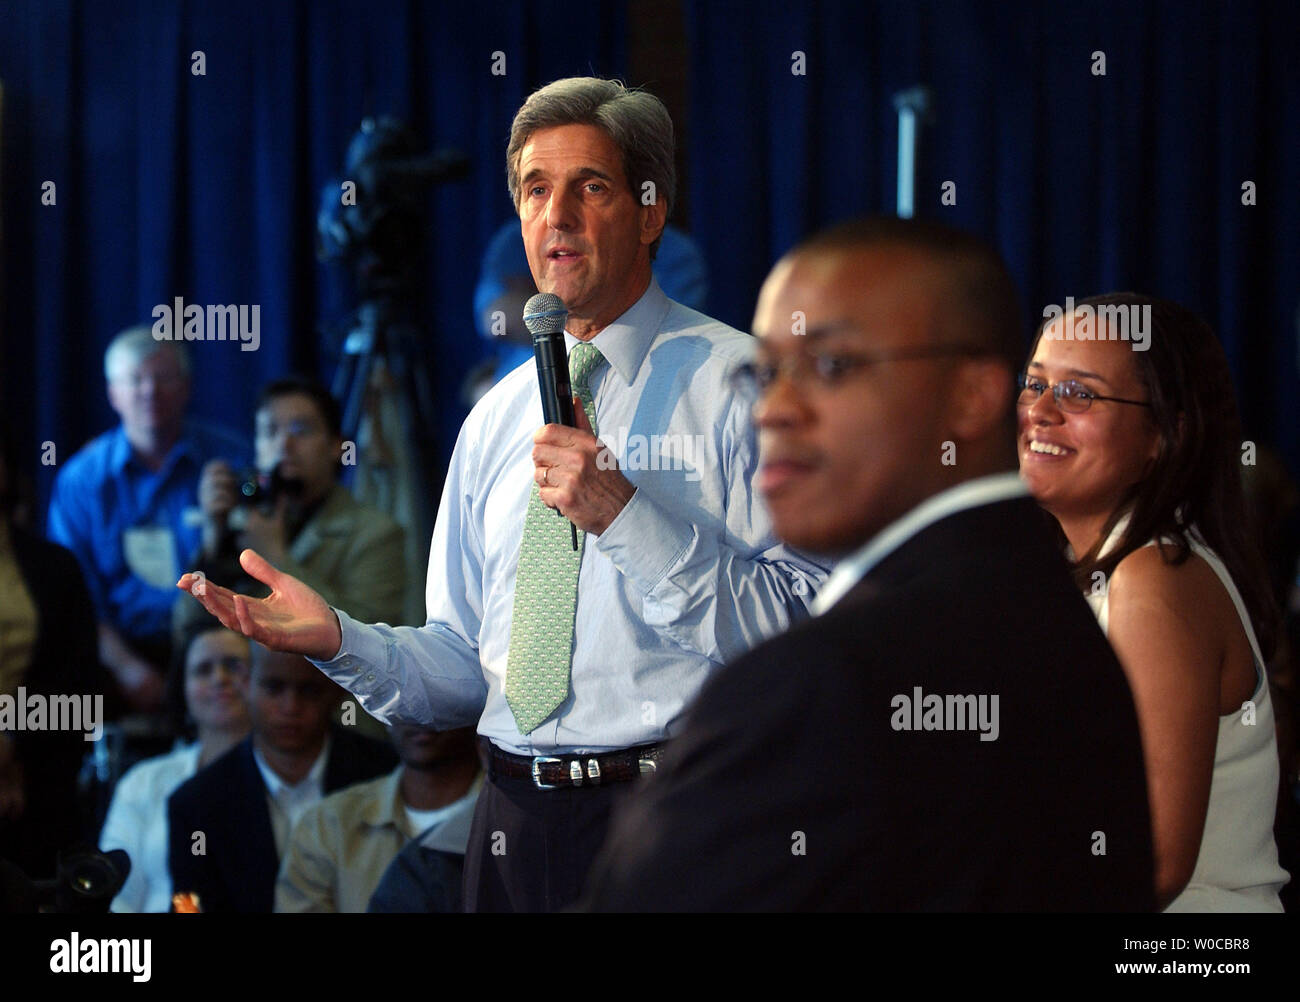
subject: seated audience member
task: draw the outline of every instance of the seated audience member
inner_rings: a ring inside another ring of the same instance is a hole
[[[845,224],[809,240],[779,261],[761,291],[754,323],[761,344],[753,368],[741,372],[760,389],[754,412],[761,450],[758,481],[779,536],[791,546],[842,558],[814,605],[815,617],[730,663],[705,686],[656,773],[619,814],[589,878],[585,906],[596,910],[1124,910],[1153,908],[1150,832],[1137,719],[1124,674],[1073,583],[1064,560],[1014,469],[1012,403],[1021,342],[1014,284],[996,252],[972,236],[935,224],[889,219]],[[806,330],[790,323],[797,310],[806,316]]]
[[[1074,563],[1075,578],[1127,672],[1138,710],[1150,796],[1158,905],[1172,911],[1281,911],[1278,892],[1288,877],[1280,867],[1272,830],[1279,779],[1273,710],[1264,669],[1278,621],[1264,567],[1247,534],[1242,494],[1240,425],[1227,360],[1208,325],[1174,302],[1122,292],[1080,301],[1074,312],[1041,326],[1023,377],[1018,409],[1021,476],[1059,529],[1061,548]],[[1135,324],[1145,324],[1145,344],[1133,336]]]
[[[461,819],[465,836],[477,798],[479,770],[474,727],[442,732],[409,724],[396,724],[391,735],[402,764],[389,775],[340,790],[305,811],[293,829],[289,847],[282,860],[275,896],[276,912],[364,912],[383,874],[402,848],[418,834],[442,830]]]
[[[97,614],[99,658],[113,675],[129,707],[145,711],[159,710],[163,702],[165,669],[170,660],[170,611],[173,605],[175,572],[199,546],[198,503],[199,470],[212,459],[242,463],[247,447],[232,434],[184,417],[190,394],[189,358],[183,343],[155,340],[148,326],[124,330],[109,344],[104,360],[109,401],[122,424],[94,439],[64,463],[55,480],[48,516],[49,538],[73,551],[82,567]]]
[[[403,529],[385,513],[357,502],[337,480],[341,467],[342,443],[340,406],[324,387],[310,380],[289,377],[264,387],[256,409],[254,438],[257,470],[269,497],[252,503],[242,494],[240,480],[228,464],[218,460],[205,466],[199,490],[203,516],[202,549],[197,551],[196,569],[218,583],[261,598],[269,591],[246,575],[237,562],[243,548],[253,548],[277,568],[306,582],[330,603],[366,621],[401,622],[406,583]],[[211,619],[193,595],[181,595],[177,601],[177,628]]]
[[[180,786],[168,801],[169,866],[174,893],[197,895],[200,911],[272,912],[276,874],[293,825],[306,809],[331,792],[389,771],[397,759],[390,747],[328,724],[341,691],[302,657],[271,652],[254,643],[248,695],[252,734]]]
[[[48,709],[51,696],[74,696],[83,712],[88,696],[93,717],[97,695],[101,701],[108,682],[96,657],[95,611],[76,560],[69,551],[25,530],[27,485],[19,473],[15,447],[7,428],[0,428],[0,694],[16,711],[18,701],[40,699]],[[81,840],[83,833],[76,795],[76,781],[82,757],[92,747],[85,737],[104,721],[81,719],[82,729],[38,730],[17,727],[17,721],[0,718],[0,859],[7,859],[35,880],[54,877],[58,852]]]
[[[101,850],[124,849],[132,859],[129,877],[111,905],[114,912],[168,912],[171,905],[171,886],[168,868],[167,798],[184,782],[243,739],[249,732],[247,696],[250,651],[247,638],[218,626],[202,623],[179,648],[172,688],[181,690],[185,717],[181,730],[194,740],[181,744],[172,752],[140,762],[125,773],[117,784],[99,840]]]

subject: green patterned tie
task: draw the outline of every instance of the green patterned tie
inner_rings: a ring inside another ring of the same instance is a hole
[[[569,522],[544,504],[534,481],[525,518],[517,570],[504,694],[521,734],[527,735],[545,721],[568,697],[578,577],[586,534],[579,529],[577,552],[573,550]],[[598,349],[584,342],[574,346],[569,358],[571,385],[581,400],[594,432],[596,425],[593,399],[588,384],[589,375],[604,359]]]

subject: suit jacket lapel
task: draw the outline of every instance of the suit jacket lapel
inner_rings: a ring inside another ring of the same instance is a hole
[[[232,893],[242,898],[250,910],[266,910],[265,903],[261,898],[267,887],[273,888],[279,865],[279,854],[277,849],[267,801],[268,792],[254,758],[251,737],[244,742],[239,760],[241,788],[247,794],[240,797],[243,807],[228,814],[237,829],[230,833],[239,849],[235,856],[243,859],[245,872],[231,888]]]

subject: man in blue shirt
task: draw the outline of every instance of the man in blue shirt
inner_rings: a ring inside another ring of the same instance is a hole
[[[516,368],[482,398],[461,429],[448,474],[430,553],[424,627],[364,626],[249,550],[241,556],[244,567],[274,590],[260,602],[206,584],[201,600],[222,622],[272,647],[306,654],[382,720],[409,720],[447,730],[476,721],[488,773],[466,850],[465,904],[469,910],[552,910],[576,900],[614,803],[656,766],[662,742],[677,732],[682,713],[712,671],[804,614],[825,569],[781,546],[752,487],[758,456],[749,414],[754,397],[732,378],[755,349],[751,338],[666,298],[650,268],[674,193],[672,123],[658,99],[604,79],[578,78],[554,82],[531,96],[516,117],[507,154],[509,183],[536,287],[564,301],[578,429],[544,423],[533,363]],[[575,551],[566,524],[551,508],[581,530]]]
[[[233,434],[184,418],[190,394],[189,361],[182,343],[155,340],[149,327],[127,328],[113,339],[104,356],[109,401],[122,424],[92,440],[65,464],[56,478],[48,516],[48,536],[73,551],[82,567],[96,609],[100,659],[113,674],[129,706],[144,712],[161,706],[175,572],[198,547],[200,536],[197,484],[202,465],[215,457],[238,463],[247,456],[247,447]]]

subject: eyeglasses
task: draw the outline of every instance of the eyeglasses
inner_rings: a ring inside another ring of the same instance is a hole
[[[1094,400],[1116,402],[1145,407],[1151,407],[1149,401],[1138,401],[1096,394],[1077,380],[1063,380],[1052,385],[1040,378],[1023,373],[1017,378],[1020,389],[1018,404],[1022,406],[1033,406],[1049,388],[1052,392],[1057,407],[1064,412],[1079,414],[1087,411]]]
[[[814,384],[821,389],[832,389],[842,384],[849,375],[879,363],[960,355],[977,355],[986,353],[984,349],[971,345],[927,345],[868,356],[842,353],[822,352],[799,352],[776,364],[760,360],[744,363],[732,372],[732,382],[738,389],[755,390],[760,394],[765,393],[783,373],[796,385]]]
[[[301,438],[313,436],[322,433],[324,429],[320,424],[303,420],[294,420],[282,425],[258,422],[256,423],[255,430],[258,437],[275,438],[282,430],[288,437]]]

